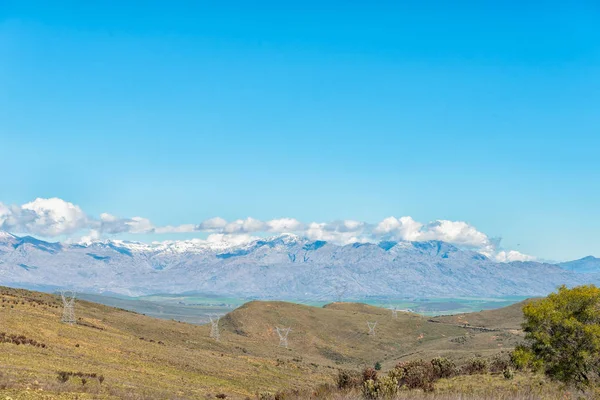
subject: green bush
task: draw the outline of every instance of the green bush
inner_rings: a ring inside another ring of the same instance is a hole
[[[503,375],[505,379],[510,380],[514,378],[514,372],[512,368],[508,366],[503,370]]]
[[[394,376],[388,375],[378,379],[377,381],[370,379],[363,382],[362,391],[363,396],[367,399],[386,399],[393,398],[396,394],[398,390],[398,381]]]
[[[379,361],[375,363],[374,368],[375,370],[380,371],[382,367],[380,362]]]
[[[569,289],[565,286],[560,287],[557,293],[553,293],[543,299],[526,304],[523,309],[525,320],[523,327],[531,358],[530,364],[537,365],[542,365],[547,375],[553,379],[582,388],[592,386],[600,382],[600,289],[593,285],[586,285]],[[515,356],[523,364],[527,355],[524,350],[520,350]]]
[[[532,351],[526,347],[521,345],[516,347],[510,355],[511,363],[515,369],[520,370],[530,369],[535,370],[540,370],[542,366],[540,361],[536,359]]]
[[[438,379],[443,378],[448,378],[453,376],[457,374],[456,366],[454,362],[446,358],[442,357],[438,357],[431,360],[431,362],[433,369],[434,376]]]

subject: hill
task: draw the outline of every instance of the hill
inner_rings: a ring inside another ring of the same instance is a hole
[[[221,318],[221,342],[209,338],[210,327],[158,319],[85,301],[76,302],[77,325],[60,324],[62,308],[57,296],[17,289],[1,288],[0,320],[2,325],[0,339],[1,394],[11,395],[28,388],[33,399],[48,393],[64,396],[68,393],[77,393],[83,398],[196,398],[209,394],[225,393],[231,398],[244,398],[260,391],[310,388],[320,383],[332,382],[339,368],[355,369],[380,361],[386,369],[403,360],[447,356],[460,362],[475,353],[486,356],[511,348],[520,338],[520,332],[478,331],[454,325],[430,321],[416,314],[400,313],[393,319],[390,311],[362,304],[336,303],[320,308],[281,302],[250,302]],[[275,326],[291,327],[288,349],[280,347]],[[66,376],[66,382],[60,382],[60,371],[79,373],[83,376]],[[376,322],[375,335],[368,335],[367,321]],[[518,308],[512,307],[507,313],[518,314]]]
[[[431,320],[440,323],[464,326],[466,325],[472,329],[478,327],[495,330],[508,331],[517,331],[521,329],[521,325],[523,321],[523,317],[521,311],[523,306],[533,300],[527,300],[502,308],[491,310],[487,310],[465,314],[448,315],[439,317],[432,318]]]
[[[545,295],[563,284],[572,285],[600,282],[600,274],[581,274],[550,264],[534,262],[519,262],[499,263],[479,253],[439,241],[409,242],[354,243],[342,246],[324,241],[313,241],[293,235],[283,235],[239,245],[218,243],[218,246],[192,240],[160,243],[149,245],[135,242],[115,241],[93,242],[85,244],[49,243],[30,237],[21,237],[5,234],[0,236],[0,275],[2,284],[19,287],[53,289],[67,286],[80,292],[101,293],[109,292],[134,296],[149,294],[193,292],[247,298],[305,300],[318,298],[330,301],[337,298],[336,287],[344,286],[344,299],[364,299],[374,294],[381,298],[448,297],[489,297]]]
[[[580,259],[561,263],[557,264],[557,265],[566,270],[575,272],[580,273],[596,273],[600,272],[600,259],[592,256],[588,256]]]

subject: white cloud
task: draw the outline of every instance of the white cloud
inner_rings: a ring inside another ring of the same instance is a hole
[[[524,254],[514,250],[508,251],[501,251],[496,254],[493,258],[497,261],[501,262],[524,261],[532,261],[536,260],[536,257]]]
[[[486,234],[480,232],[475,228],[465,222],[459,221],[438,220],[424,226],[421,230],[423,239],[428,240],[439,240],[448,242],[469,247],[478,248],[488,246],[490,242]]]
[[[244,233],[266,231],[268,226],[263,222],[259,220],[250,217],[243,220],[241,219],[236,220],[229,223],[223,228],[223,232],[228,233]]]
[[[152,233],[155,229],[150,220],[140,217],[134,217],[124,223],[128,226],[127,232],[136,234],[139,233]]]
[[[4,230],[8,230],[12,224],[11,220],[13,213],[11,209],[7,206],[2,203],[0,203],[0,229]]]
[[[56,198],[45,199],[39,198],[31,202],[25,204],[20,207],[12,207],[9,216],[6,212],[7,207],[2,207],[3,218],[5,221],[3,225],[8,222],[9,227],[16,231],[34,234],[44,236],[56,236],[72,234],[86,227],[88,222],[87,216],[79,207],[69,202]]]
[[[209,219],[202,222],[196,227],[196,230],[201,231],[215,231],[223,229],[227,224],[227,221],[224,219],[219,217],[216,217]]]
[[[314,222],[309,224],[305,232],[304,233],[306,237],[312,240],[322,240],[344,245],[359,242],[369,242],[368,238],[362,237],[358,231],[346,230],[346,225],[341,224],[342,228],[341,230],[337,229],[338,223],[333,223],[334,227],[326,223],[316,223]]]
[[[184,225],[174,226],[170,226],[158,227],[154,229],[154,232],[158,234],[173,233],[191,233],[197,231],[197,226],[193,224],[182,224]]]
[[[423,224],[416,221],[412,218],[408,216],[405,216],[400,218],[390,217],[384,219],[377,225],[373,231],[374,235],[389,238],[387,239],[412,241],[423,240],[431,240],[429,239],[421,239]]]
[[[304,226],[301,222],[293,218],[282,218],[278,219],[274,219],[266,222],[267,230],[270,232],[285,233],[292,232],[296,232],[302,230]]]
[[[66,236],[73,238],[85,231],[89,232],[80,240],[89,241],[96,240],[106,235],[129,234],[167,234],[203,232],[210,234],[206,240],[221,243],[244,243],[256,237],[250,234],[261,233],[295,233],[313,240],[324,240],[343,245],[356,242],[376,242],[381,240],[414,241],[440,240],[477,251],[495,260],[503,262],[533,260],[533,257],[518,252],[499,249],[499,240],[488,236],[471,225],[463,221],[437,220],[424,224],[408,216],[397,218],[392,216],[384,219],[375,225],[355,220],[344,220],[329,222],[314,222],[304,223],[293,218],[282,218],[263,221],[251,217],[229,221],[219,217],[210,218],[198,224],[191,223],[174,226],[155,226],[149,219],[141,217],[121,218],[108,213],[103,213],[97,218],[88,217],[79,206],[58,198],[38,199],[20,206],[0,204],[0,229],[16,233],[32,234],[44,237]]]
[[[95,230],[91,229],[88,234],[83,236],[78,240],[74,241],[77,243],[85,245],[88,245],[100,239],[101,235],[99,231]]]
[[[438,240],[447,242],[467,247],[478,248],[483,248],[491,244],[490,240],[487,235],[479,231],[468,223],[461,221],[438,220],[425,224],[416,221],[410,217],[407,216],[399,218],[391,217],[386,218],[377,225],[373,231],[376,236],[384,237],[395,240],[419,241]]]

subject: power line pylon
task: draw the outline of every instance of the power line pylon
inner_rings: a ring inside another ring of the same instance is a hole
[[[288,348],[288,340],[287,340],[289,332],[291,331],[291,327],[285,328],[276,327],[276,330],[280,339],[279,347],[283,347]]]
[[[72,291],[66,291],[62,290],[61,293],[61,297],[63,304],[63,314],[61,320],[61,322],[73,325],[76,324],[76,320],[75,316],[74,307],[76,295],[76,292]]]
[[[398,308],[395,306],[388,308],[391,310],[392,314],[392,318],[396,319],[398,316]]]
[[[375,335],[375,328],[377,324],[377,321],[373,322],[367,322],[368,328],[369,328],[369,332],[368,335]]]
[[[216,315],[209,315],[209,317],[211,324],[211,328],[210,337],[217,341],[220,341],[220,335],[219,328],[218,323],[219,325],[220,316]]]

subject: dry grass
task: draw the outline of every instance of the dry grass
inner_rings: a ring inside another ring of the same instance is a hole
[[[294,391],[305,398],[358,398],[356,393],[341,393],[324,389],[333,383],[339,369],[357,369],[381,361],[384,370],[392,368],[397,362],[418,358],[449,357],[460,363],[473,356],[488,356],[511,349],[521,338],[520,332],[496,331],[475,331],[450,324],[429,322],[417,315],[406,313],[393,320],[388,310],[357,304],[333,304],[323,309],[280,302],[251,302],[222,318],[220,343],[209,338],[210,327],[156,319],[118,309],[82,301],[76,303],[77,325],[72,326],[59,323],[62,310],[57,296],[0,287],[0,331],[6,331],[6,338],[25,338],[26,344],[43,343],[45,347],[34,345],[15,345],[12,340],[0,344],[0,398],[27,399],[51,398],[66,399],[214,399],[217,394],[226,394],[228,399],[256,398],[260,392]],[[514,394],[513,385],[536,385],[533,377],[523,377],[510,382],[492,375],[438,381],[435,395],[412,392],[398,398],[448,399],[502,398],[553,398],[549,397],[485,397],[495,395],[535,396],[532,388]],[[280,348],[274,326],[291,326],[290,349]],[[507,315],[505,310],[495,317],[493,312],[486,313],[485,318],[497,327]],[[366,321],[378,320],[376,336],[369,336]],[[63,383],[57,375],[59,371],[74,372]],[[543,386],[557,388],[546,381]],[[91,377],[104,376],[102,381]]]

